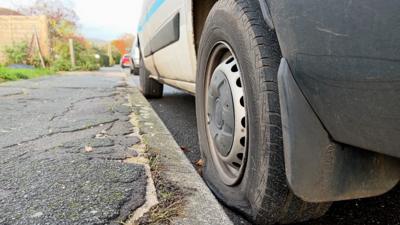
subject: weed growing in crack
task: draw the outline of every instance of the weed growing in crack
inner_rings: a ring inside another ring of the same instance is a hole
[[[185,193],[178,187],[167,180],[161,175],[162,171],[162,167],[159,161],[159,156],[154,155],[150,157],[150,161],[149,163],[157,191],[157,196],[159,200],[159,204],[153,207],[141,218],[137,222],[137,224],[142,225],[168,225],[172,224],[172,220],[182,214],[182,210],[185,203],[184,196],[185,198]]]

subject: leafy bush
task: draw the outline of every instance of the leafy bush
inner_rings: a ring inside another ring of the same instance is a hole
[[[56,59],[59,58],[67,59],[70,58],[69,45],[67,40],[63,40],[65,41],[59,41],[55,42],[55,43],[53,47],[54,52],[57,56]]]
[[[34,49],[34,51],[30,52],[28,45],[26,42],[20,42],[22,43],[15,44],[11,46],[5,47],[4,51],[6,58],[6,65],[15,64],[20,64],[31,65],[38,68],[43,66],[42,65],[38,51]],[[45,65],[49,64],[48,60],[45,57],[44,60]]]
[[[90,47],[90,45],[77,41],[75,42],[74,47],[76,58],[76,66],[74,69],[70,61],[70,52],[69,45],[68,41],[56,41],[53,50],[56,55],[52,61],[45,60],[45,64],[49,65],[50,63],[52,70],[57,71],[87,70],[88,71],[98,70],[104,64],[105,64],[101,57],[99,60],[95,58],[95,54],[103,54],[97,49]],[[41,61],[36,51],[30,57],[28,45],[25,43],[20,43],[9,47],[5,48],[5,54],[7,58],[7,65],[12,64],[25,64],[32,65],[38,68],[41,67]]]
[[[27,64],[29,55],[28,52],[28,46],[26,43],[22,42],[21,43],[15,44],[11,46],[6,47],[4,51],[7,60],[7,64]]]
[[[71,71],[73,69],[72,66],[72,65],[69,59],[64,59],[66,58],[59,57],[59,58],[53,61],[52,64],[52,69],[56,71]]]
[[[110,65],[109,59],[108,55],[100,53],[99,56],[100,56],[99,63],[101,67],[109,67]]]
[[[122,57],[121,53],[117,52],[112,52],[113,60],[114,60],[114,64],[119,64]]]
[[[99,68],[99,66],[94,55],[95,53],[89,50],[87,50],[80,53],[77,59],[77,65],[79,68],[77,69],[91,71],[98,70]]]
[[[89,71],[98,70],[100,66],[95,57],[93,56],[96,54],[95,50],[88,47],[78,42],[74,42],[74,49],[76,58],[76,66],[74,69],[70,61],[69,43],[65,41],[66,42],[59,42],[56,44],[54,49],[57,54],[57,58],[53,61],[52,66],[55,70],[60,71],[84,70]]]

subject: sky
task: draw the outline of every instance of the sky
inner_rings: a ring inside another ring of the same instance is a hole
[[[136,33],[142,7],[142,0],[67,0],[72,3],[72,5],[79,17],[79,30],[81,34],[90,39],[98,39],[107,41],[115,39],[123,34],[128,33],[134,34]],[[11,8],[15,8],[19,6],[24,6],[32,4],[35,0],[0,0],[0,7]]]

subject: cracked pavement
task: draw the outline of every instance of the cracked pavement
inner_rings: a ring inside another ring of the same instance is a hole
[[[144,203],[145,199],[147,177],[143,165],[123,163],[125,159],[139,156],[134,146],[140,143],[140,137],[129,121],[131,112],[127,98],[128,89],[123,74],[109,70],[99,72],[57,76],[6,83],[0,86],[0,224],[118,224],[127,219],[130,214]]]

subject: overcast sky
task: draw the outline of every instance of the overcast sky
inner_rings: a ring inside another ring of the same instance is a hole
[[[69,0],[73,5],[74,8],[80,19],[80,31],[85,37],[106,40],[111,40],[116,38],[125,33],[129,33],[133,34],[136,32],[142,6],[142,0]],[[0,7],[14,8],[20,5],[30,5],[35,0],[0,0]]]

